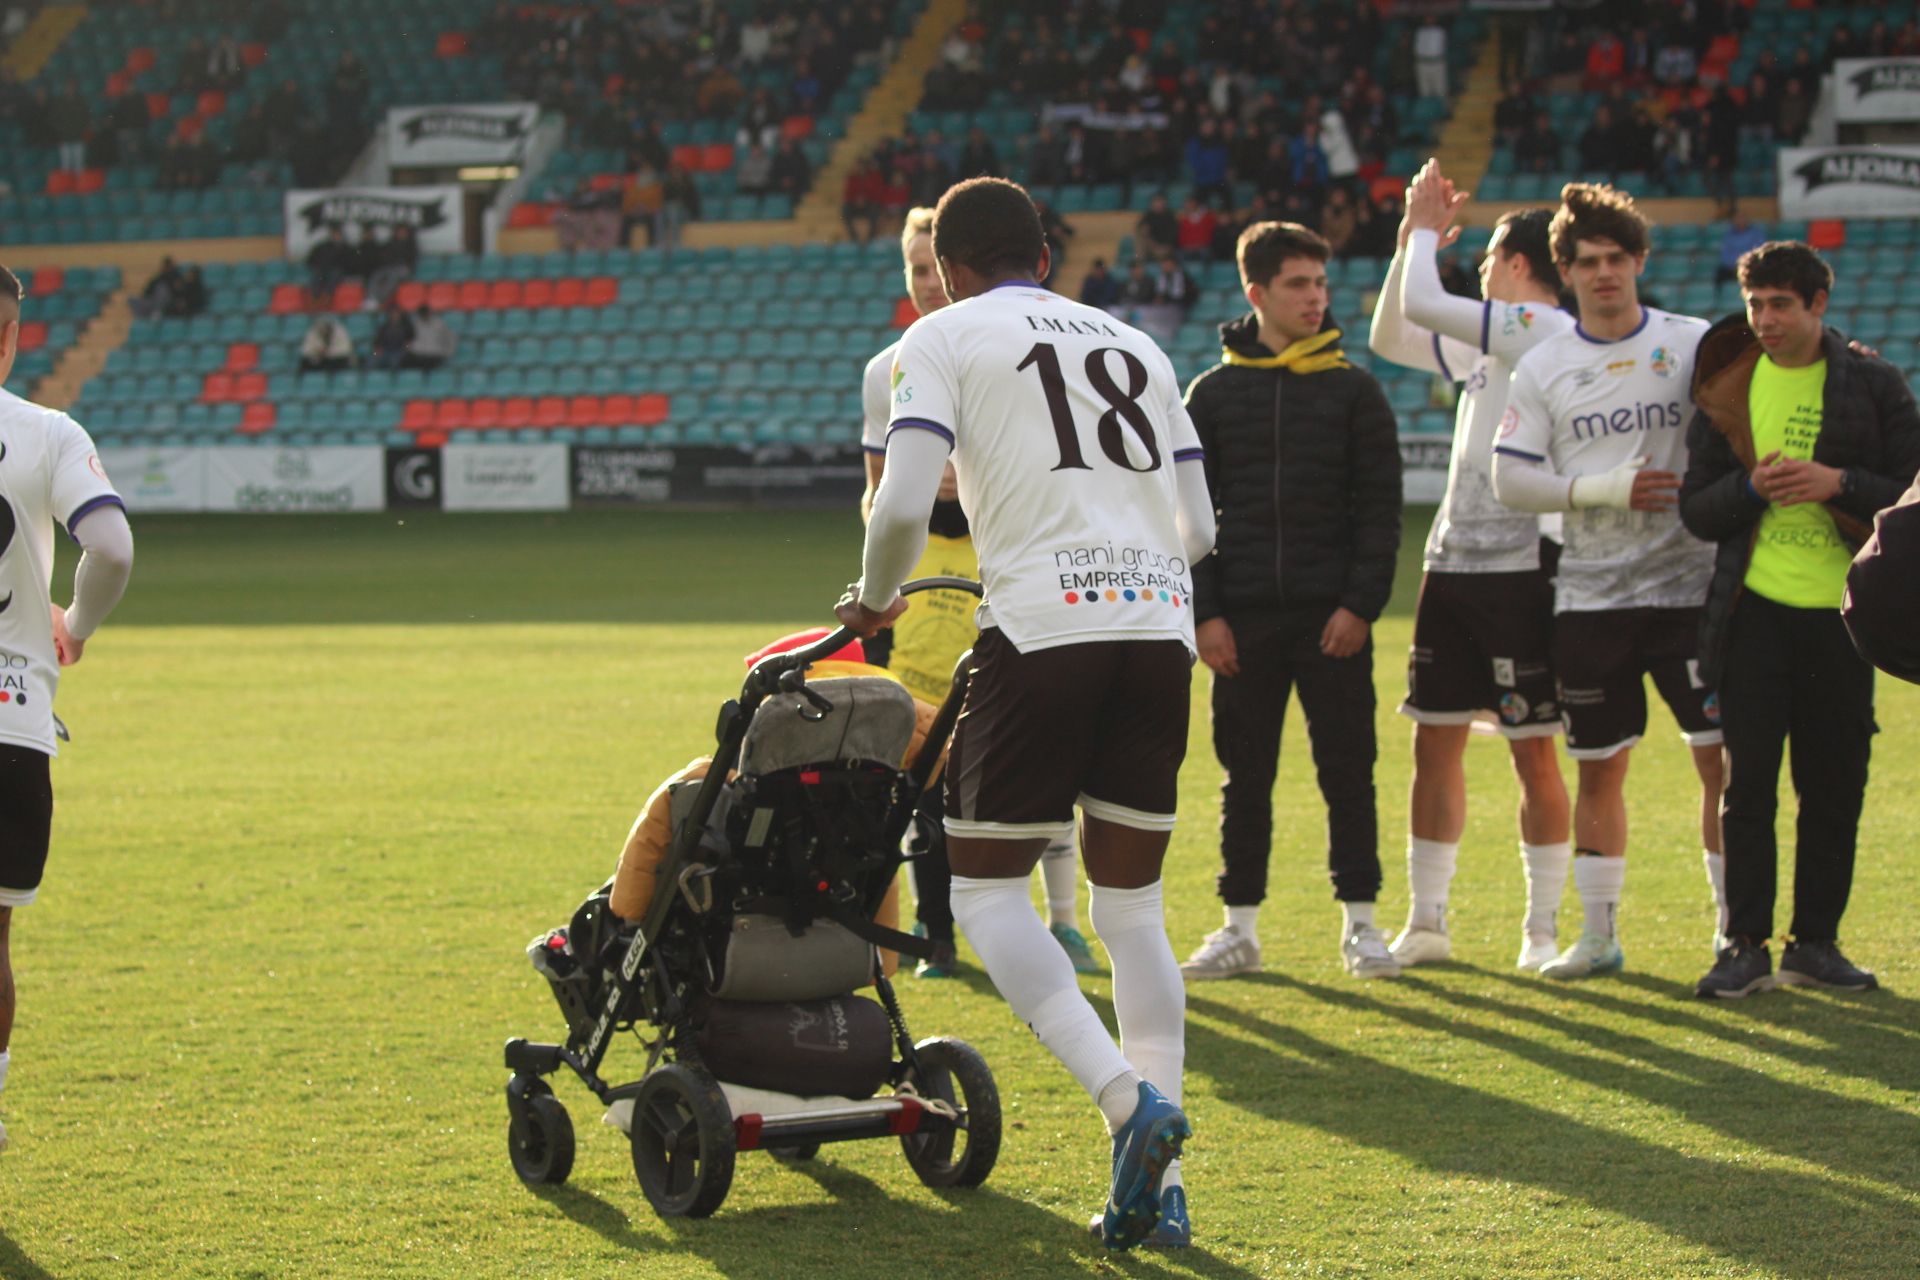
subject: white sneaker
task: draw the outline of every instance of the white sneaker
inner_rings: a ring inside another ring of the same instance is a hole
[[[1229,925],[1206,935],[1200,947],[1180,966],[1183,977],[1191,982],[1222,979],[1261,970],[1261,956],[1258,940]]]
[[[1450,936],[1443,931],[1410,927],[1404,929],[1390,946],[1391,957],[1404,968],[1418,965],[1443,962],[1450,959]]]
[[[1532,972],[1537,972],[1544,966],[1557,958],[1559,951],[1555,935],[1523,933],[1523,942],[1516,964],[1518,970]]]
[[[1358,925],[1342,941],[1342,955],[1347,971],[1354,976],[1367,979],[1398,977],[1401,972],[1401,966],[1387,946],[1385,937],[1377,927],[1369,925]]]
[[[4,1124],[0,1122],[0,1152],[2,1152],[8,1147],[8,1139]]]
[[[1553,979],[1580,979],[1597,974],[1620,971],[1624,963],[1624,955],[1616,939],[1587,933],[1558,957],[1545,965],[1539,971],[1542,977]]]

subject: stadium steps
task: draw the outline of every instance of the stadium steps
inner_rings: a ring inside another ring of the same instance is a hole
[[[841,209],[845,181],[859,160],[885,138],[899,136],[923,94],[928,73],[938,64],[941,47],[947,36],[967,15],[967,0],[930,0],[882,79],[872,88],[860,112],[849,121],[845,136],[838,141],[829,157],[816,173],[813,186],[794,212],[800,240],[828,241],[844,238]]]
[[[1130,235],[1139,215],[1131,210],[1115,213],[1078,213],[1068,219],[1075,233],[1070,241],[1066,266],[1055,272],[1047,283],[1050,290],[1078,300],[1089,267],[1096,258],[1105,261],[1111,271],[1119,260],[1123,243]]]
[[[75,402],[87,381],[102,372],[113,352],[125,344],[131,328],[132,316],[128,301],[137,291],[136,283],[124,283],[106,298],[99,312],[83,326],[76,342],[63,353],[51,373],[41,380],[32,397],[35,402],[51,408],[65,409]]]
[[[1475,62],[1466,78],[1466,82],[1453,104],[1453,114],[1440,133],[1436,149],[1443,171],[1461,190],[1470,192],[1477,189],[1491,162],[1495,137],[1494,112],[1501,95],[1497,40],[1489,39],[1482,42]]]
[[[84,5],[50,5],[36,15],[9,49],[1,62],[22,82],[31,81],[42,71],[62,44],[85,20],[88,11]]]

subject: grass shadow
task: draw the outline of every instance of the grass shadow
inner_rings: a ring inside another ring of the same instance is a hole
[[[4,1233],[0,1230],[0,1276],[8,1280],[55,1280],[54,1276],[41,1267]]]
[[[1836,1275],[1835,1241],[1844,1235],[1850,1256],[1862,1265],[1840,1267],[1845,1274],[1901,1274],[1890,1260],[1912,1255],[1912,1205],[1908,1198],[1779,1169],[1731,1163],[1705,1164],[1698,1158],[1535,1105],[1401,1068],[1210,997],[1189,992],[1188,1072],[1208,1076],[1222,1100],[1284,1123],[1307,1125],[1414,1162],[1437,1175],[1520,1183],[1636,1221],[1754,1266],[1797,1278]],[[1269,974],[1264,984],[1347,1009],[1392,1016],[1398,1011],[1370,998]],[[1269,1054],[1250,1051],[1248,1037],[1275,1050]],[[1454,1033],[1457,1023],[1434,1016],[1437,1028]],[[1209,1023],[1222,1023],[1240,1034],[1228,1035]]]

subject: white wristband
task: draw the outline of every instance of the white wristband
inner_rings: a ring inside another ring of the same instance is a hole
[[[1575,510],[1603,507],[1607,508],[1630,509],[1635,476],[1649,461],[1648,455],[1638,455],[1619,467],[1600,474],[1573,478],[1569,493],[1570,506]]]

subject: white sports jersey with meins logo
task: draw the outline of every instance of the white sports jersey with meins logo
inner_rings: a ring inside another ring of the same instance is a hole
[[[1697,344],[1709,326],[1702,320],[1646,308],[1639,328],[1613,343],[1594,339],[1578,326],[1535,347],[1517,365],[1495,450],[1543,465],[1565,478],[1606,473],[1644,454],[1648,468],[1684,474],[1687,465],[1686,428],[1692,413],[1690,390]],[[1559,564],[1555,601],[1557,612],[1702,605],[1711,576],[1715,547],[1691,537],[1674,511],[1653,512],[1600,508],[1568,512],[1564,524],[1565,549]]]
[[[54,558],[54,521],[69,530],[102,505],[124,506],[101,465],[89,434],[65,413],[41,407],[0,389],[0,741],[57,755],[52,708],[60,671],[53,643],[50,592]]]
[[[1176,463],[1202,456],[1171,362],[1148,336],[1101,311],[1027,283],[1009,283],[920,319],[908,330],[897,353],[890,432],[926,429],[949,439],[962,507],[968,512],[986,594],[979,625],[997,626],[1021,652],[1086,641],[1168,638],[1194,647],[1189,568],[1176,522]]]

